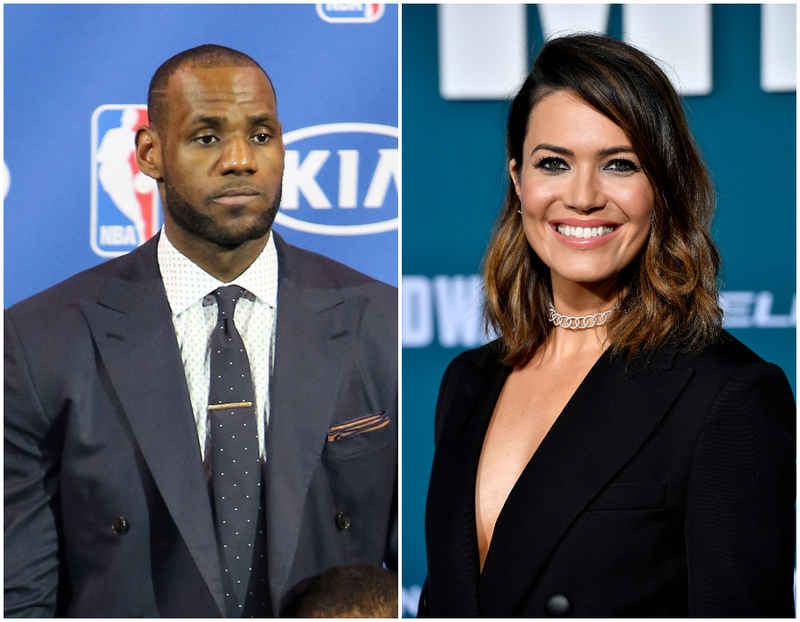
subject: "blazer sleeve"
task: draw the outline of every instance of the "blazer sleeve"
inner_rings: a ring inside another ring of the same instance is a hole
[[[790,386],[783,373],[777,366],[759,361],[746,366],[732,376],[719,391],[705,420],[693,452],[685,510],[685,528],[689,581],[689,617],[729,616],[734,617],[794,616],[793,579],[795,552],[795,406]]]
[[[387,534],[387,543],[384,555],[384,564],[386,568],[394,572],[398,572],[398,550],[399,546],[398,527],[398,486],[397,473],[395,473],[394,492],[392,502],[392,507],[390,513],[390,519]]]
[[[448,365],[443,376],[440,386],[435,413],[434,440],[435,447],[439,447],[438,446],[447,416],[459,385],[463,369],[467,361],[468,357],[472,355],[474,351],[470,350],[460,354]]]
[[[6,617],[48,617],[55,616],[59,583],[59,483],[60,443],[57,432],[37,394],[21,341],[10,313],[5,313],[5,328],[4,477],[5,528],[4,537],[4,608]]]
[[[447,416],[458,387],[465,363],[473,351],[466,351],[457,356],[448,366],[443,376],[440,386],[435,413],[434,430],[434,446],[438,446]],[[422,588],[418,605],[417,618],[430,617],[428,601],[429,597],[429,580],[427,576]]]

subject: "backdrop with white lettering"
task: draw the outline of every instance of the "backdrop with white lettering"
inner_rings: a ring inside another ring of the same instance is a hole
[[[795,386],[795,225],[796,221],[795,12],[794,5],[552,5],[403,6],[403,294],[403,486],[402,495],[404,615],[413,615],[425,573],[424,508],[433,451],[433,418],[440,378],[447,364],[460,352],[485,342],[478,314],[480,296],[479,265],[507,183],[504,158],[504,121],[508,103],[501,98],[512,90],[547,34],[572,30],[595,30],[632,41],[668,62],[684,94],[691,125],[714,176],[719,200],[713,233],[725,261],[721,277],[727,329],[762,357],[780,365]]]
[[[146,119],[146,95],[150,78],[159,65],[177,52],[205,43],[223,44],[251,55],[268,73],[276,89],[286,151],[282,207],[274,227],[288,242],[325,254],[388,283],[398,284],[398,10],[395,4],[321,4],[295,5],[9,5],[4,8],[4,88],[5,302],[6,307],[97,263],[135,248],[161,228],[161,211],[154,182],[139,172],[132,157],[134,129]]]

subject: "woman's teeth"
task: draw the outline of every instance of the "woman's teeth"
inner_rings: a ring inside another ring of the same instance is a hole
[[[588,227],[577,227],[559,224],[557,227],[557,231],[561,234],[567,237],[573,237],[588,238],[606,235],[614,231],[616,227],[612,226]]]

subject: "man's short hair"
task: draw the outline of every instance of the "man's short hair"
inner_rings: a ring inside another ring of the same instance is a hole
[[[397,574],[381,567],[365,565],[349,565],[330,568],[312,580],[296,605],[293,617],[306,618],[396,618],[398,614],[398,601]]]
[[[252,57],[231,48],[214,44],[205,44],[181,52],[168,59],[157,69],[150,81],[147,100],[148,114],[150,126],[159,129],[165,128],[168,114],[166,94],[169,80],[175,72],[184,67],[200,67],[204,68],[219,67],[254,67],[259,69],[267,78],[272,87],[272,82],[267,73]]]

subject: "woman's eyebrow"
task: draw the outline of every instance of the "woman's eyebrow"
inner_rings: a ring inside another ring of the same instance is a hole
[[[561,155],[574,156],[574,152],[572,150],[552,144],[543,143],[536,146],[531,153],[532,154],[539,150],[545,150],[552,151]],[[627,146],[615,146],[602,149],[596,152],[596,156],[603,156],[612,155],[620,153],[634,153],[633,147]]]
[[[536,146],[531,152],[532,154],[539,150],[546,150],[561,154],[561,155],[574,156],[574,152],[566,148],[551,144],[542,143]]]
[[[632,147],[628,146],[618,146],[616,147],[611,147],[600,150],[595,153],[599,156],[613,155],[619,153],[635,153]]]

